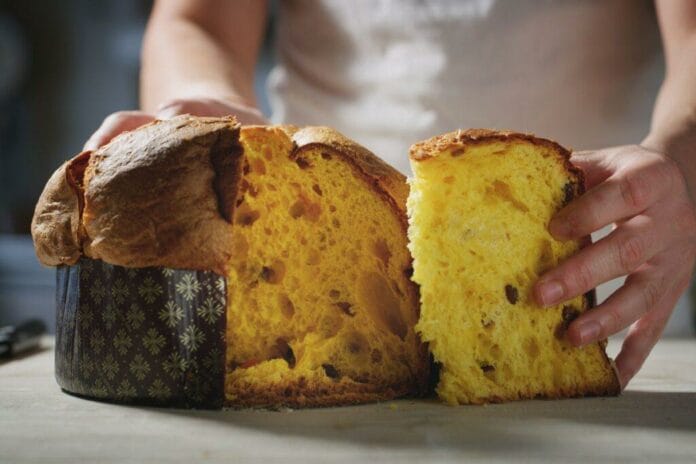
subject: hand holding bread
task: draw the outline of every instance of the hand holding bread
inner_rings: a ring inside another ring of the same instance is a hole
[[[594,311],[582,315],[569,327],[568,336],[573,344],[581,346],[601,340],[631,326],[616,362],[621,382],[624,387],[640,368],[660,336],[678,300],[689,284],[696,256],[696,215],[693,203],[689,197],[685,179],[677,164],[665,155],[642,147],[633,145],[588,152],[575,153],[570,160],[585,171],[588,191],[559,212],[549,225],[550,232],[559,240],[577,239],[610,224],[615,224],[613,233],[582,250],[543,276],[536,287],[537,301],[546,306],[575,297],[613,278],[628,275],[625,284]]]
[[[182,114],[189,114],[195,116],[202,116],[221,117],[233,115],[241,124],[264,124],[268,123],[258,109],[239,102],[229,102],[218,99],[200,97],[202,98],[182,98],[171,100],[162,104],[154,114],[138,110],[118,111],[107,116],[100,126],[85,143],[83,150],[95,150],[121,133],[133,130],[141,126],[159,119],[169,119]]]

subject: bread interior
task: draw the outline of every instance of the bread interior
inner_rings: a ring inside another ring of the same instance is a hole
[[[359,390],[363,395],[360,400],[377,399],[391,393],[409,391],[419,376],[419,343],[415,334],[417,294],[409,289],[408,274],[410,263],[404,226],[382,195],[362,177],[360,172],[337,152],[321,146],[294,150],[290,137],[280,128],[248,127],[241,130],[245,161],[234,216],[234,247],[229,267],[228,300],[226,397],[229,403],[247,405],[285,404],[304,405],[319,404]]]
[[[532,287],[540,275],[578,250],[577,241],[558,242],[546,231],[549,220],[576,189],[578,180],[566,170],[561,154],[547,146],[520,140],[471,144],[464,149],[456,147],[413,164],[415,174],[408,203],[410,245],[414,258],[414,280],[421,285],[421,317],[417,327],[441,366],[438,394],[449,403],[476,403],[542,396],[563,396],[602,391],[615,380],[601,346],[597,344],[575,349],[563,338],[566,328],[587,306],[582,297],[548,308],[542,308],[533,301]]]

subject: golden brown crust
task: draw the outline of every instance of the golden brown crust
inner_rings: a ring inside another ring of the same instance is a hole
[[[89,156],[89,152],[83,152],[72,159],[62,164],[54,173],[48,181],[37,203],[32,221],[31,230],[37,256],[41,263],[48,266],[54,266],[64,264],[75,264],[81,256],[81,240],[80,207],[79,194],[69,180],[70,176],[69,170],[72,165]]]
[[[47,265],[73,264],[81,254],[114,264],[132,267],[159,266],[222,270],[222,263],[226,261],[230,202],[241,167],[236,146],[240,126],[232,118],[199,118],[182,116],[166,121],[158,121],[121,135],[92,154],[84,176],[84,191],[70,186],[66,174],[67,163],[58,169],[47,185],[37,207],[34,226],[37,252],[41,261]],[[293,156],[314,146],[321,146],[341,156],[358,170],[373,188],[397,209],[401,218],[405,222],[405,203],[408,191],[405,177],[372,153],[333,130],[325,127],[309,127],[302,129],[289,126],[274,126],[287,133],[296,145]],[[219,152],[227,150],[234,154],[234,166],[227,165],[227,197],[211,189],[220,168]],[[81,221],[85,236],[79,235]]]
[[[422,161],[427,159],[436,157],[450,150],[478,144],[487,143],[494,141],[509,142],[517,140],[530,142],[536,145],[545,145],[552,149],[569,154],[568,150],[556,142],[548,139],[538,137],[532,134],[501,130],[501,131],[488,129],[474,128],[475,129],[459,130],[435,136],[420,142],[413,144],[410,148],[410,158],[415,161]],[[458,151],[452,154],[458,156],[464,153],[464,151]]]
[[[571,398],[593,397],[604,396],[617,396],[621,391],[616,389],[618,382],[607,385],[578,386],[574,388],[559,388],[552,392],[546,392],[542,394],[536,394],[529,391],[518,392],[518,394],[514,396],[501,397],[497,396],[490,396],[483,400],[470,402],[466,404],[483,405],[493,403],[502,403],[517,400],[544,399],[549,400]]]
[[[223,274],[229,252],[230,228],[225,218],[231,218],[231,203],[239,176],[241,152],[238,146],[239,124],[232,118],[197,118],[181,116],[167,121],[158,121],[121,135],[92,154],[81,181],[84,193],[79,187],[69,188],[64,165],[54,176],[44,192],[46,197],[37,207],[35,243],[40,260],[46,265],[73,264],[82,253],[89,257],[128,267],[162,266],[176,268],[210,270]],[[82,200],[85,205],[81,215],[82,233],[78,235]],[[70,237],[66,234],[68,221],[72,229]]]
[[[219,200],[214,189],[216,175],[213,159],[215,153],[227,153],[234,165],[239,166],[240,153],[237,148],[239,125],[233,118],[194,118],[182,116],[169,120],[156,122],[120,136],[93,154],[85,175],[85,205],[83,221],[87,237],[84,247],[85,254],[89,257],[128,267],[164,266],[173,268],[211,270],[224,273],[230,250],[231,231],[228,222],[221,216]]]
[[[323,146],[332,150],[341,156],[354,166],[378,192],[382,194],[386,193],[405,217],[405,207],[409,189],[404,175],[365,148],[334,130],[330,128],[317,126],[318,127],[306,127],[291,133],[299,151],[314,146]]]
[[[538,137],[533,134],[529,134],[510,131],[500,131],[488,129],[476,128],[475,129],[461,130],[445,133],[417,143],[411,146],[409,156],[412,161],[421,162],[434,158],[446,152],[450,153],[454,156],[464,155],[467,147],[494,141],[506,142],[523,141],[539,146],[545,146],[558,155],[567,171],[578,179],[579,185],[584,186],[584,172],[570,162],[570,151],[553,140]]]
[[[278,384],[266,386],[263,391],[251,390],[237,394],[234,400],[227,399],[224,404],[229,407],[239,408],[246,407],[265,407],[269,408],[288,407],[294,408],[313,407],[327,407],[392,400],[397,398],[419,396],[422,392],[415,392],[411,385],[407,384],[388,386],[390,387],[359,383],[345,378],[334,382],[325,383],[297,382],[290,384]]]

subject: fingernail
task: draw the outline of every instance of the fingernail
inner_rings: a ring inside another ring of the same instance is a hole
[[[539,292],[542,302],[543,306],[549,306],[554,304],[558,302],[562,299],[563,295],[563,288],[561,284],[557,281],[552,280],[547,282],[542,283],[539,288]]]
[[[598,338],[601,330],[600,324],[592,320],[587,321],[577,322],[579,325],[576,329],[578,334],[580,338],[580,346],[585,345],[594,341]]]

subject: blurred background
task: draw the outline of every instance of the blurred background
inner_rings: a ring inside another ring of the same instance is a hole
[[[48,177],[62,162],[78,153],[89,136],[107,115],[116,110],[138,108],[138,82],[140,43],[152,4],[152,0],[67,0],[59,2],[49,0],[13,1],[0,0],[0,325],[17,324],[30,317],[43,318],[52,333],[54,329],[54,307],[55,271],[41,266],[36,259],[29,233],[34,207]],[[273,62],[271,43],[273,27],[269,27],[257,75],[257,92],[264,114],[270,114],[263,84]]]
[[[29,231],[34,205],[48,177],[64,161],[80,151],[84,142],[107,115],[114,111],[138,107],[138,78],[140,45],[144,29],[152,4],[151,0],[65,0],[60,2],[45,0],[0,0],[0,325],[16,324],[30,317],[42,318],[53,333],[55,272],[40,265],[35,257]],[[269,25],[256,78],[257,95],[264,114],[270,113],[265,87],[266,78],[274,63],[273,48],[273,27],[276,5],[272,3]],[[668,333],[682,335],[694,333],[692,298],[685,294],[668,327]],[[608,295],[621,281],[600,287],[599,300]],[[661,69],[655,73],[655,89],[661,78]]]

